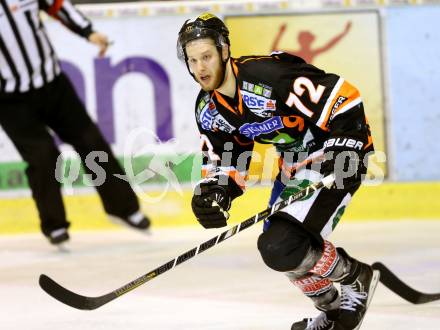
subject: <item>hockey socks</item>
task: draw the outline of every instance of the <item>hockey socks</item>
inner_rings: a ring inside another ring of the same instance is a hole
[[[292,325],[292,329],[324,329],[355,330],[359,329],[368,307],[370,303],[379,279],[379,272],[374,270],[368,265],[360,262],[352,258],[341,248],[336,249],[332,243],[324,241],[323,249],[313,267],[309,271],[307,275],[300,278],[295,278],[295,272],[286,273],[295,286],[300,288],[304,294],[312,299],[316,307],[323,312],[318,317],[311,319],[305,319]],[[339,299],[337,289],[334,287],[333,282],[340,282],[341,286],[341,296]],[[316,256],[316,251],[310,252]]]

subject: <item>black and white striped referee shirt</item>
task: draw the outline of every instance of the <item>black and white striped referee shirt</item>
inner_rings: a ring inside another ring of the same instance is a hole
[[[23,93],[33,89],[38,89],[55,78],[60,72],[59,62],[40,18],[40,10],[43,10],[60,21],[72,31],[86,38],[92,33],[92,23],[85,17],[67,0],[0,0],[0,93]]]

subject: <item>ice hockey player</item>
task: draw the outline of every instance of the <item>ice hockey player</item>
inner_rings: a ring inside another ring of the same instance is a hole
[[[321,312],[318,316],[294,323],[291,329],[358,329],[366,311],[378,279],[370,266],[351,257],[341,248],[336,248],[327,238],[338,222],[367,170],[367,154],[373,151],[372,140],[358,89],[337,75],[326,73],[295,56],[283,53],[274,53],[269,56],[247,56],[233,59],[230,55],[229,30],[221,20],[208,12],[184,23],[179,33],[177,45],[178,57],[185,63],[190,74],[201,87],[195,106],[195,116],[201,136],[204,155],[201,180],[196,187],[192,201],[192,209],[198,221],[204,228],[216,228],[226,226],[231,202],[243,193],[250,157],[254,142],[274,144],[280,155],[280,171],[273,185],[270,204],[287,197],[305,185],[318,181],[326,174],[335,173],[335,187],[317,190],[310,198],[292,204],[269,218],[258,240],[258,248],[265,263],[273,270],[285,273],[290,281],[312,300],[316,308]],[[340,295],[335,283],[340,283]],[[306,165],[298,169],[298,164]]]

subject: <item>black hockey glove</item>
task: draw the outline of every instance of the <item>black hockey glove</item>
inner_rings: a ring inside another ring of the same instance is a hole
[[[366,174],[366,168],[364,165],[363,160],[364,155],[363,150],[364,143],[353,138],[340,136],[341,137],[330,137],[324,144],[324,153],[325,159],[321,165],[321,173],[326,176],[334,172],[335,182],[332,188],[347,189],[361,183],[362,174]]]
[[[231,189],[229,185],[236,185],[235,183],[231,183],[222,185],[219,184],[219,178],[210,178],[196,186],[192,200],[192,209],[199,223],[205,228],[218,228],[226,226],[229,215],[227,211],[230,209],[231,203],[234,198],[242,194],[241,190],[238,186]],[[222,177],[226,182],[230,182],[231,179]],[[234,188],[238,188],[241,192],[236,192]]]

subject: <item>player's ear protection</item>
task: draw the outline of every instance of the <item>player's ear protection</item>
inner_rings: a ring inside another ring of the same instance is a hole
[[[224,44],[223,46],[222,44],[221,53],[222,61],[225,62],[227,62],[230,56],[230,50],[229,45]]]

